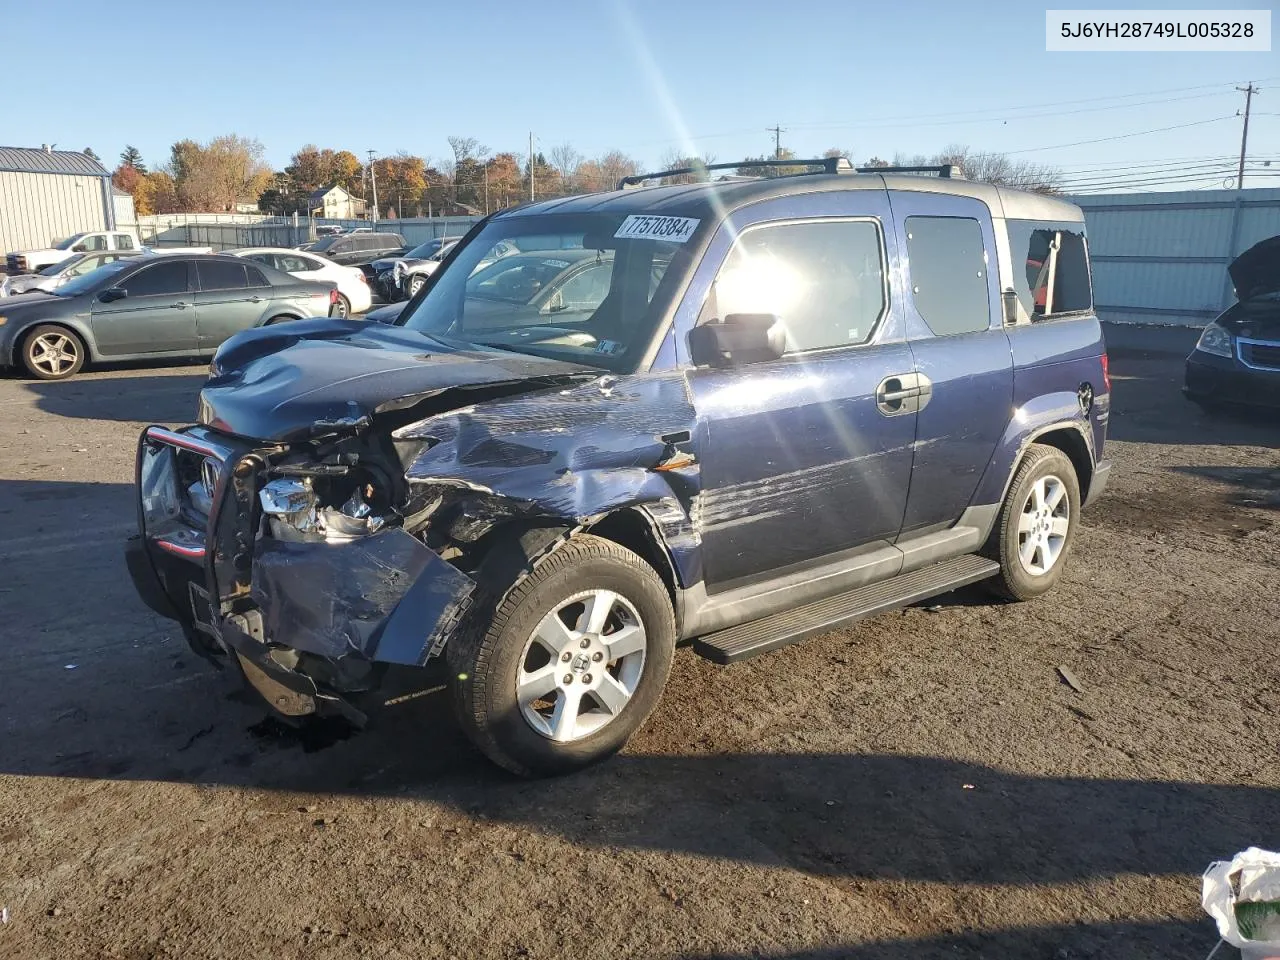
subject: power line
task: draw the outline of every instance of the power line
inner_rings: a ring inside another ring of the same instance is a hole
[[[1235,118],[1233,116],[1218,117],[1176,125],[1087,140],[1003,152],[1010,155],[1059,149],[1076,146],[1107,142],[1197,126]]]
[[[1007,110],[995,110],[983,111],[981,116],[950,115],[948,119],[934,120],[897,119],[881,121],[869,120],[855,123],[843,121],[828,121],[794,125],[795,129],[824,129],[850,127],[876,129],[888,129],[904,127],[924,127],[987,123],[999,121],[1005,122],[1046,117],[1056,117],[1166,104],[1228,96],[1232,95],[1230,91],[1224,91],[1186,96],[1080,108],[1069,110],[1045,110],[1033,113],[1017,113]]]
[[[1008,114],[1026,110],[1042,110],[1047,108],[1162,95],[1168,93],[1181,93],[1190,91],[1217,90],[1224,95],[1231,91],[1224,89],[1244,81],[1224,81],[1218,83],[1116,94],[1097,97],[988,108],[966,111],[948,111],[904,117],[900,115],[864,118],[855,121],[814,123],[810,124],[794,123],[792,129],[848,126],[859,127],[889,122],[916,125],[935,118],[952,119],[997,114]],[[730,131],[665,139],[632,144],[627,148],[634,149],[678,142],[717,139],[751,133],[746,127]],[[1263,78],[1257,82],[1280,80],[1280,76]],[[1157,103],[1178,101],[1165,99],[1151,102]]]

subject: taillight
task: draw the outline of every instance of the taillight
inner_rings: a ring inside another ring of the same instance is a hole
[[[338,292],[336,288],[329,290],[329,303],[332,305],[339,303],[339,296]]]
[[[362,272],[358,273],[358,278],[368,286],[369,280],[367,275]]]
[[[1111,381],[1109,373],[1109,358],[1105,351],[1101,356],[1101,361],[1104,387],[1108,394],[1111,389]]]

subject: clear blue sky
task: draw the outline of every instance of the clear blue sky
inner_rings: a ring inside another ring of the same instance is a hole
[[[624,4],[567,0],[475,4],[412,2],[350,3],[284,0],[107,4],[82,0],[54,3],[8,3],[0,14],[4,88],[26,94],[3,109],[0,139],[22,146],[53,142],[61,148],[93,147],[112,166],[125,143],[135,144],[152,165],[165,161],[171,142],[232,132],[259,139],[277,169],[304,143],[385,154],[401,150],[435,159],[447,155],[450,134],[475,136],[492,149],[524,153],[530,129],[542,151],[567,140],[588,156],[617,147],[650,165],[685,142],[724,161],[772,149],[766,126],[783,125],[783,145],[805,156],[832,146],[851,148],[855,159],[934,150],[955,142],[1082,170],[1104,165],[1235,155],[1241,122],[1230,118],[1244,103],[1231,85],[1252,79],[1262,87],[1250,133],[1250,155],[1280,161],[1280,57],[1275,53],[1045,53],[1045,6],[1014,3],[699,2]],[[1050,150],[1032,149],[1187,124],[1179,129]]]

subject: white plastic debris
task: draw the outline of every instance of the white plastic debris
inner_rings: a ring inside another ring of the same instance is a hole
[[[1240,949],[1242,960],[1264,960],[1280,956],[1280,854],[1252,847],[1234,856],[1233,860],[1213,862],[1202,876],[1202,904],[1207,913],[1216,920],[1221,939]]]

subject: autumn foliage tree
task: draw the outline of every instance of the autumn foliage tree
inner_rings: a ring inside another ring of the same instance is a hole
[[[186,138],[172,145],[169,163],[165,171],[172,180],[178,203],[184,211],[232,212],[240,202],[255,202],[270,182],[271,170],[263,160],[264,148],[259,141],[232,134],[214,138],[205,145]]]

